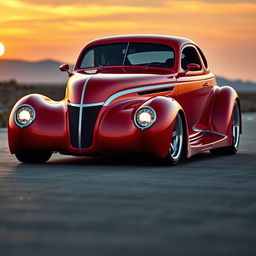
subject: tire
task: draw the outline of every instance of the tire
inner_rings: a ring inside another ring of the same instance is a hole
[[[18,160],[23,163],[43,163],[49,160],[52,154],[52,152],[50,151],[19,151],[21,152],[16,152],[15,155]]]
[[[238,103],[237,100],[234,104],[232,118],[232,145],[227,147],[219,148],[210,150],[211,153],[215,155],[225,155],[236,154],[236,153],[238,149],[240,140],[241,127],[240,108]]]
[[[174,127],[171,138],[170,145],[167,157],[164,160],[165,164],[172,165],[177,165],[182,160],[184,148],[185,141],[184,138],[184,127],[181,115],[179,114],[177,114],[175,121]]]

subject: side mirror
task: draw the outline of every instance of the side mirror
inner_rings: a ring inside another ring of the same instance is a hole
[[[184,76],[185,76],[186,73],[190,71],[197,71],[201,70],[201,69],[200,65],[199,65],[195,63],[189,63],[186,68],[186,70],[182,72],[177,74],[176,77],[177,78]]]
[[[69,65],[67,64],[63,64],[59,66],[59,70],[63,72],[67,72],[69,77],[73,75],[73,73],[69,71]]]
[[[187,69],[186,72],[191,71],[197,71],[201,70],[201,69],[200,65],[193,63],[191,63],[187,65]]]

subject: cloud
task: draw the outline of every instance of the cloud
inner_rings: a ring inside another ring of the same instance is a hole
[[[118,2],[119,5],[109,5],[103,7],[94,3],[104,2],[100,1],[81,3],[77,2],[53,7],[46,4],[56,1],[44,0],[42,5],[40,0],[33,0],[32,5],[27,1],[10,0],[0,4],[2,12],[0,19],[0,36],[15,35],[28,38],[39,42],[40,40],[51,41],[51,38],[58,38],[73,37],[79,40],[76,36],[80,33],[97,33],[105,35],[111,31],[111,34],[120,33],[157,33],[187,35],[194,35],[207,34],[209,38],[214,35],[218,38],[225,34],[225,37],[236,37],[239,28],[239,33],[250,38],[254,37],[255,29],[255,22],[256,4],[252,3],[237,3],[231,4],[226,1],[218,1],[219,3],[208,1],[201,2],[197,1],[185,1],[171,0],[161,1],[162,5],[154,6],[144,6],[120,5],[127,1],[120,1],[110,0],[110,2]],[[42,38],[37,36],[40,34],[46,34]],[[141,4],[147,1],[139,1]],[[60,3],[65,4],[65,0]],[[134,1],[129,1],[130,5]]]
[[[158,6],[165,2],[165,0],[158,0],[160,1],[152,0],[104,0],[90,0],[86,2],[87,5],[98,5],[111,6],[115,5],[136,6]],[[80,0],[73,1],[67,0],[63,0],[59,1],[53,0],[20,0],[20,2],[28,3],[32,4],[47,5],[59,6],[64,5],[84,4],[85,4],[85,2],[86,1]]]
[[[111,6],[115,5],[130,6],[163,6],[167,0],[114,0],[86,0],[86,4],[91,5],[98,5]],[[45,5],[59,6],[64,5],[85,4],[85,3],[85,1],[81,0],[74,0],[76,1],[68,0],[63,0],[59,1],[53,0],[20,0],[20,2],[28,3],[32,4]],[[197,2],[201,2],[222,3],[256,3],[256,0],[197,0]],[[195,2],[195,0],[185,0],[188,2]]]
[[[1,14],[0,22],[11,21],[15,20],[18,21],[32,20],[45,21],[52,21],[61,19],[65,20],[70,19],[84,18],[85,19],[95,19],[104,17],[107,18],[120,15],[121,17],[120,21],[127,20],[129,21],[129,15],[138,14],[137,20],[141,19],[139,15],[144,14],[151,15],[156,14],[161,15],[170,14],[168,15],[179,14],[183,15],[190,14],[218,14],[223,13],[230,14],[235,13],[240,14],[242,13],[255,15],[256,11],[256,5],[253,3],[245,3],[239,2],[231,4],[226,1],[218,1],[218,3],[210,1],[204,1],[204,2],[188,0],[184,1],[172,0],[165,0],[159,1],[157,7],[146,3],[146,1],[139,1],[141,5],[133,5],[133,1],[125,1],[119,2],[110,6],[110,2],[118,2],[116,1],[106,1],[108,4],[103,7],[99,3],[104,1],[87,1],[86,3],[72,2],[61,1],[61,5],[53,6],[46,4],[49,3],[51,4],[60,1],[54,1],[46,0],[48,1],[35,0],[31,3],[26,2],[32,0],[21,1],[17,0],[10,0],[0,4],[1,10]],[[148,3],[155,3],[154,0]]]
[[[96,0],[78,1],[66,0],[59,1],[53,0],[9,0],[0,2],[1,15],[0,20],[0,38],[7,46],[6,57],[26,59],[39,59],[52,57],[69,62],[74,62],[82,46],[87,42],[99,37],[121,34],[148,33],[176,35],[190,38],[199,44],[206,51],[206,55],[210,56],[209,61],[219,68],[218,60],[226,57],[236,55],[239,48],[239,54],[248,57],[248,62],[256,60],[256,52],[253,51],[256,38],[256,1],[203,0],[161,0],[157,1],[143,0],[118,0]],[[254,70],[248,70],[247,74],[254,74]],[[236,66],[240,65],[238,56]]]

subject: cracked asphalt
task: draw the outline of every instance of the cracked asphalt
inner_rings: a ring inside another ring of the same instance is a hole
[[[137,256],[188,255],[218,255],[256,256],[256,113],[245,113],[243,117],[243,133],[238,154],[231,156],[213,156],[207,152],[193,157],[178,166],[172,167],[157,166],[151,159],[112,157],[72,157],[55,154],[46,165],[29,165],[21,164],[8,152],[7,129],[0,129],[0,256],[6,256],[85,255]]]

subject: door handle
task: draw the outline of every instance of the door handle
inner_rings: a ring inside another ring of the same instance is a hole
[[[207,87],[211,85],[207,82],[203,84],[203,87]]]

